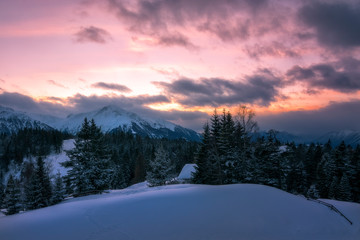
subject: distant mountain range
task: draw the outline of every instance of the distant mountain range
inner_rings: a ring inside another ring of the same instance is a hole
[[[43,122],[34,119],[29,116],[25,113],[14,111],[13,109],[0,106],[0,133],[10,134],[11,133],[16,132],[20,129],[27,128],[37,128],[49,130],[53,128]]]
[[[354,146],[360,144],[360,132],[358,131],[343,130],[343,131],[334,132],[329,132],[325,134],[318,136],[306,136],[296,135],[286,132],[277,132],[276,137],[279,141],[284,143],[289,142],[293,142],[297,144],[302,144],[317,143],[324,144],[328,142],[330,139],[332,146],[338,146],[343,140],[346,144]],[[254,135],[254,138],[259,137],[265,136],[268,134],[265,132],[259,132]]]
[[[16,111],[10,108],[0,106],[0,133],[8,134],[26,128],[55,129],[75,134],[80,130],[83,121],[86,116],[89,119],[94,119],[97,125],[100,126],[103,132],[109,132],[121,129],[142,136],[147,136],[153,138],[184,139],[191,141],[200,141],[200,134],[192,130],[161,119],[156,119],[144,118],[134,113],[127,111],[116,106],[107,106],[94,111],[70,115],[65,118],[60,118],[48,115],[37,115]],[[330,132],[320,136],[304,136],[296,135],[286,132],[277,132],[277,139],[282,142],[294,142],[298,144],[303,143],[325,143],[330,139],[333,146],[337,146],[342,141],[353,146],[360,144],[360,131],[347,131]],[[266,136],[266,132],[259,132],[253,137]]]
[[[9,133],[16,132],[21,129],[26,128],[54,129],[75,134],[79,131],[83,122],[85,117],[89,119],[94,119],[96,124],[101,127],[103,132],[108,132],[118,130],[130,131],[131,133],[143,136],[147,136],[153,138],[184,139],[195,141],[200,141],[200,135],[194,131],[161,119],[146,119],[141,117],[134,113],[125,110],[115,106],[107,106],[97,110],[89,112],[76,114],[72,114],[65,118],[58,118],[53,116],[29,114],[23,112],[19,112],[12,109],[0,106],[0,133]]]

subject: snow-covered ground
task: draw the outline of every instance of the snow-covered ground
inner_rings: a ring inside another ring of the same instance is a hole
[[[57,205],[20,214],[0,218],[0,239],[13,240],[17,239],[56,240],[87,239],[100,240],[154,239],[264,239],[359,239],[360,233],[360,204],[335,201],[330,201],[353,222],[353,226],[337,213],[322,205],[271,187],[249,184],[242,184],[219,186],[193,185],[173,185],[151,188],[142,183],[123,190],[112,191],[108,194],[88,196],[69,200]]]
[[[69,158],[66,153],[66,151],[71,150],[74,148],[74,144],[75,140],[73,139],[68,139],[70,140],[65,140],[63,141],[62,150],[60,153],[56,154],[50,154],[50,155],[46,157],[45,161],[49,166],[50,164],[50,172],[51,176],[55,176],[59,171],[61,176],[65,176],[67,173],[68,169],[62,166],[61,163],[69,160]]]

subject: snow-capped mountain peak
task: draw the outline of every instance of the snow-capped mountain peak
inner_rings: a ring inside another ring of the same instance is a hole
[[[156,138],[165,138],[174,139],[181,138],[198,141],[200,140],[199,134],[192,130],[184,128],[180,126],[162,119],[158,119],[144,118],[132,112],[127,111],[115,105],[109,105],[96,110],[87,112],[68,115],[66,118],[59,118],[48,115],[42,115],[30,114],[19,112],[9,108],[0,107],[0,132],[8,133],[15,132],[24,127],[50,129],[52,128],[71,133],[76,134],[81,128],[84,118],[90,119],[94,119],[95,123],[100,126],[103,132],[107,132],[114,131],[118,129],[126,131],[129,131],[134,134]]]
[[[36,128],[48,130],[52,128],[48,125],[32,118],[25,113],[16,111],[10,108],[6,107],[0,106],[0,133],[4,133],[6,134],[13,133],[25,128]]]

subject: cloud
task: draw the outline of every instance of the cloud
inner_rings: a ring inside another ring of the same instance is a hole
[[[258,104],[264,106],[269,105],[279,94],[277,89],[281,84],[281,80],[275,76],[267,69],[258,70],[254,75],[244,77],[247,82],[236,81],[218,78],[204,78],[199,80],[195,80],[187,78],[181,78],[170,83],[160,82],[153,82],[155,85],[164,90],[164,94],[170,97],[171,96],[174,101],[187,106],[210,106],[215,107],[223,105],[236,105],[242,103]]]
[[[268,23],[274,27],[280,27],[279,24],[273,25],[273,19],[278,17],[272,13],[265,16],[264,12],[258,13],[270,6],[267,0],[259,0],[255,1],[247,0],[231,0],[227,1],[209,0],[199,0],[195,1],[181,0],[174,1],[162,0],[137,0],[129,2],[117,0],[108,0],[109,8],[127,28],[130,32],[150,36],[157,39],[157,44],[168,46],[173,46],[175,45],[188,48],[192,48],[197,45],[192,43],[184,30],[190,28],[197,31],[210,33],[225,41],[231,41],[239,39],[247,39],[252,33],[269,32],[271,27],[265,27]],[[261,26],[257,30],[257,23],[259,19]],[[267,21],[260,20],[263,16]]]
[[[333,3],[316,1],[310,1],[305,5],[299,9],[298,14],[299,19],[308,27],[313,28],[315,31],[318,42],[331,47],[356,47],[360,46],[360,7],[359,3],[355,4],[351,4],[350,2],[337,2]]]
[[[127,86],[119,84],[113,83],[98,82],[91,85],[92,87],[99,88],[107,90],[112,90],[120,92],[128,93],[132,91],[132,90],[127,87]]]
[[[47,82],[55,86],[67,89],[69,88],[53,80],[47,80]]]
[[[259,44],[257,43],[253,45],[244,47],[244,51],[248,54],[248,56],[255,59],[259,59],[259,58],[264,56],[277,57],[291,57],[293,58],[300,57],[300,54],[295,50],[290,47],[287,47],[283,44],[279,42],[275,41],[268,44]]]
[[[192,50],[196,50],[199,48],[193,44],[187,37],[182,34],[178,32],[177,32],[170,34],[166,34],[157,36],[157,44],[165,46],[179,46],[187,48]]]
[[[0,78],[0,82],[3,83],[7,82],[6,81]]]
[[[330,89],[341,92],[355,92],[360,90],[360,61],[356,59],[352,58],[347,58],[339,61],[335,63],[325,63],[312,65],[308,67],[295,66],[287,71],[286,75],[290,77],[291,81],[303,82],[307,84],[309,88]]]
[[[91,26],[87,27],[81,27],[81,29],[74,35],[75,37],[75,41],[80,43],[89,42],[93,42],[103,44],[107,42],[112,39],[110,34],[105,30],[97,27]]]
[[[259,123],[261,129],[266,130],[273,128],[278,130],[292,132],[290,133],[309,135],[315,135],[324,134],[331,131],[351,130],[360,131],[360,115],[359,111],[360,107],[360,99],[347,102],[332,102],[327,106],[319,110],[305,111],[293,111],[284,113],[269,115],[261,115],[256,117]]]

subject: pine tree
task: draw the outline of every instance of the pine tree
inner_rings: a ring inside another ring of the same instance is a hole
[[[75,142],[75,148],[67,152],[70,160],[63,163],[64,166],[69,168],[67,179],[71,182],[71,186],[75,195],[83,195],[90,194],[94,192],[100,192],[110,186],[111,181],[111,177],[113,170],[111,164],[109,151],[104,141],[103,135],[100,128],[97,127],[93,119],[90,122],[85,118],[81,129]]]
[[[150,163],[149,170],[148,169],[146,178],[149,186],[152,187],[156,186],[165,185],[167,181],[171,180],[173,177],[174,170],[174,166],[172,163],[168,153],[164,148],[163,145],[159,145],[161,146],[156,150],[155,157]]]
[[[337,195],[337,199],[339,200],[346,201],[351,201],[352,199],[351,193],[351,189],[350,185],[349,180],[346,174],[344,174],[341,179],[338,187],[338,191],[339,191]]]
[[[26,201],[27,209],[35,209],[45,207],[51,205],[52,193],[52,189],[50,180],[49,175],[46,170],[44,162],[42,158],[38,156],[35,169],[32,175],[30,180],[30,184],[26,188]]]
[[[307,192],[306,196],[312,199],[317,199],[319,198],[319,194],[318,190],[317,190],[315,185],[311,185]]]
[[[61,176],[59,172],[58,172],[56,176],[55,181],[53,195],[52,200],[52,204],[56,204],[62,201],[64,198],[65,191],[63,181]]]
[[[20,211],[22,207],[20,198],[21,198],[20,194],[20,189],[18,184],[14,179],[12,175],[10,175],[9,180],[8,180],[5,192],[4,205],[7,211],[6,214],[9,215],[15,214],[19,212]]]
[[[4,203],[5,193],[5,187],[3,183],[3,180],[2,173],[0,170],[0,208],[1,210]]]
[[[194,174],[193,178],[193,182],[199,184],[205,184],[211,182],[209,178],[211,178],[210,171],[209,173],[210,164],[209,160],[210,144],[210,131],[208,123],[207,122],[204,126],[204,131],[202,135],[202,141],[196,156],[196,162],[197,166],[195,167],[196,171]]]
[[[329,192],[328,197],[331,199],[336,199],[338,198],[338,194],[339,188],[338,189],[339,184],[339,181],[337,176],[333,176],[329,189]]]

